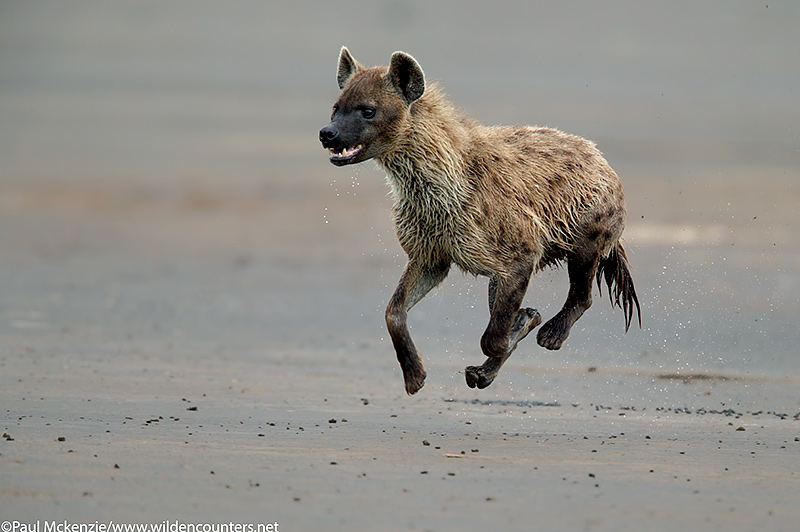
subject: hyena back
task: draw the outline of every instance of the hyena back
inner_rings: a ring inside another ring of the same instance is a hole
[[[528,126],[490,127],[480,125],[456,111],[436,85],[426,86],[423,71],[415,59],[400,51],[392,55],[389,67],[364,68],[342,47],[336,76],[341,93],[333,108],[331,123],[320,130],[320,141],[330,152],[330,161],[338,167],[373,159],[386,171],[394,200],[393,215],[399,241],[409,260],[386,310],[386,323],[402,370],[408,395],[416,393],[424,384],[425,370],[407,328],[407,312],[446,277],[452,264],[467,272],[488,277],[490,320],[479,344],[487,358],[483,365],[466,367],[466,381],[470,387],[486,388],[521,340],[542,321],[538,311],[521,306],[531,276],[542,268],[566,261],[571,286],[562,309],[539,329],[536,341],[547,349],[560,349],[574,324],[592,303],[592,281],[605,279],[612,303],[623,308],[626,333],[630,326],[635,306],[640,327],[641,313],[621,239],[626,215],[622,183],[592,142],[554,129]]]

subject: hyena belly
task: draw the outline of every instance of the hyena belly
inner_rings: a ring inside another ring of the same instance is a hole
[[[462,181],[463,185],[458,208],[450,211],[457,219],[453,224],[460,232],[455,240],[459,243],[461,262],[454,256],[454,261],[466,271],[489,276],[508,274],[519,261],[531,261],[536,271],[565,259],[583,245],[587,238],[597,242],[597,252],[605,257],[621,235],[624,224],[624,200],[619,179],[593,144],[585,139],[553,129],[524,127],[476,127],[466,155]]]

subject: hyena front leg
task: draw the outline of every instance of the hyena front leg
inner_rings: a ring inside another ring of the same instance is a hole
[[[511,355],[519,342],[527,336],[529,332],[541,323],[541,316],[537,310],[529,308],[519,308],[524,297],[532,271],[531,267],[525,266],[509,278],[491,277],[489,285],[489,304],[491,315],[490,322],[481,340],[482,351],[488,357],[482,366],[468,366],[465,370],[466,381],[469,387],[485,388],[493,382],[503,364]]]
[[[432,267],[427,265],[421,265],[413,260],[409,260],[386,310],[386,322],[403,374],[406,392],[411,396],[422,388],[426,375],[422,361],[412,340],[407,325],[407,312],[446,277],[450,268],[450,263],[441,263]]]

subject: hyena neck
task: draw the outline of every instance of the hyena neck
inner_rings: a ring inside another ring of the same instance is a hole
[[[465,175],[466,160],[465,156],[469,142],[469,121],[453,108],[439,89],[433,84],[421,98],[412,104],[407,123],[399,129],[394,148],[376,159],[386,173],[396,201],[429,202],[432,196],[436,196],[436,202],[450,203],[461,199],[467,186]]]
[[[395,226],[401,246],[412,260],[427,264],[456,263],[471,271],[467,260],[462,260],[463,249],[469,245],[463,241],[465,232],[461,226],[467,217],[464,211],[469,202],[471,187],[466,170],[470,141],[469,132],[470,122],[459,114],[438,91],[429,89],[412,107],[408,121],[398,132],[393,148],[376,160],[386,172],[394,201],[393,214]]]

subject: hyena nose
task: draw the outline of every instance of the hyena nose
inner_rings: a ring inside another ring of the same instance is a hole
[[[322,128],[319,133],[319,138],[323,146],[327,147],[339,134],[338,129],[332,125],[329,125]]]

